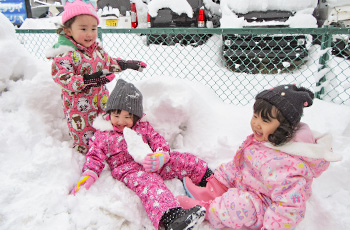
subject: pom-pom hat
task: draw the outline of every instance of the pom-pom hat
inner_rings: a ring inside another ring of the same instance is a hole
[[[314,94],[309,90],[303,87],[298,87],[295,85],[290,84],[288,85],[281,85],[276,87],[269,90],[265,90],[259,93],[256,97],[256,99],[262,99],[266,101],[275,106],[292,125],[297,125],[300,121],[301,117],[303,113],[303,108],[311,106],[313,102]]]
[[[106,107],[106,111],[108,112],[112,110],[124,110],[141,118],[143,115],[143,98],[142,94],[133,84],[129,83],[122,79],[119,79],[115,87],[111,93],[108,99]]]
[[[96,11],[96,7],[92,4],[94,3],[87,0],[83,0],[85,1],[79,0],[68,0],[65,5],[64,8],[64,10],[62,16],[62,24],[63,24],[70,19],[76,16],[81,15],[90,15],[96,18],[97,20],[98,25],[99,23],[99,19]]]

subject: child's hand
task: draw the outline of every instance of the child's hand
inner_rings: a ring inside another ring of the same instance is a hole
[[[84,172],[82,177],[81,177],[79,181],[72,191],[71,190],[71,195],[75,195],[79,190],[81,188],[79,187],[84,185],[85,189],[88,190],[92,184],[96,181],[97,177],[98,176],[94,173],[89,171],[85,172]]]
[[[146,172],[155,172],[162,168],[164,164],[166,164],[169,160],[170,158],[169,153],[165,152],[155,152],[157,153],[152,153],[147,155],[142,163],[144,167]]]
[[[114,73],[111,73],[106,70],[102,70],[104,71],[100,71],[90,74],[91,75],[85,74],[84,73],[83,77],[85,88],[83,89],[88,89],[92,87],[98,87],[107,83],[108,83],[114,79],[115,77]]]
[[[130,60],[126,61],[119,58],[117,60],[118,65],[120,66],[122,70],[131,69],[136,70],[140,72],[144,71],[142,70],[147,67],[147,64],[141,61],[134,60]]]

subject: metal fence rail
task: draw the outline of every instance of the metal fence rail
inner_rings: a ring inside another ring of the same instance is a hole
[[[350,105],[350,58],[349,47],[342,47],[342,40],[346,40],[350,33],[349,28],[279,29],[274,28],[234,29],[184,29],[180,28],[166,29],[153,29],[99,29],[99,37],[105,50],[113,57],[142,60],[149,65],[144,72],[130,71],[123,72],[123,78],[133,81],[158,76],[168,76],[200,82],[211,87],[224,102],[243,105],[248,104],[260,90],[284,83],[295,83],[313,89],[317,97],[323,100],[341,104]],[[40,59],[50,61],[45,58],[45,51],[57,41],[57,35],[55,30],[27,30],[17,29],[18,40],[32,53]]]

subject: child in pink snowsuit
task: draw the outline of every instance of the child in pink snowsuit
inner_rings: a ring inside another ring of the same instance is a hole
[[[95,130],[92,126],[92,122],[100,113],[104,112],[107,99],[109,94],[105,85],[116,77],[114,73],[130,68],[136,70],[141,71],[146,67],[145,63],[138,61],[126,61],[110,57],[96,41],[97,35],[97,28],[99,21],[95,8],[91,3],[78,0],[66,2],[62,18],[63,28],[58,29],[59,36],[58,41],[47,53],[47,57],[53,59],[52,68],[52,76],[54,81],[59,85],[62,90],[61,98],[70,134],[74,141],[73,146],[76,150],[84,154],[87,152],[89,140]]]
[[[185,210],[180,207],[179,203],[168,188],[164,185],[164,180],[176,178],[182,179],[186,176],[190,178],[195,183],[205,186],[206,180],[212,173],[206,162],[189,153],[171,152],[168,144],[162,136],[154,130],[150,123],[141,119],[143,117],[142,94],[134,85],[123,80],[119,79],[108,100],[106,109],[107,113],[105,116],[100,115],[95,120],[93,125],[97,129],[90,141],[90,148],[86,156],[86,161],[82,169],[83,177],[71,193],[74,194],[79,190],[79,186],[83,185],[87,190],[91,185],[100,175],[104,167],[104,161],[110,166],[112,177],[122,182],[139,196],[151,221],[157,230],[161,221],[166,229],[190,229],[204,220],[205,214],[205,208],[199,206],[191,207],[191,209]],[[137,163],[128,151],[129,148],[125,139],[123,130],[129,128],[142,137],[143,142],[148,144],[152,152],[145,157],[142,163]]]
[[[236,153],[233,160],[218,167],[204,189],[193,184],[190,178],[184,178],[184,184],[187,193],[191,198],[184,196],[177,197],[182,207],[187,208],[197,205],[206,206],[207,212],[206,219],[217,229],[227,227],[234,229],[245,227],[264,230],[295,229],[298,224],[305,216],[306,203],[312,193],[311,189],[313,180],[329,167],[330,161],[337,161],[342,158],[331,151],[331,137],[327,135],[321,135],[311,131],[308,125],[300,122],[304,107],[312,106],[314,94],[306,88],[290,85],[282,85],[272,89],[263,91],[257,95],[251,124],[252,134],[247,137]]]

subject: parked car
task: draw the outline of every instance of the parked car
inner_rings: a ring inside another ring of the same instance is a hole
[[[169,4],[162,6],[160,1],[156,0],[153,0],[148,3],[148,9],[147,24],[149,28],[204,28],[213,27],[212,19],[216,17],[211,15],[209,10],[206,9],[203,0],[179,0],[172,2],[175,4]],[[177,43],[185,45],[189,44],[193,46],[202,45],[212,35],[208,34],[150,34],[147,37],[147,45],[152,44],[156,44],[173,45]],[[177,6],[181,5],[181,7]]]
[[[308,55],[308,48],[311,44],[312,40],[311,36],[302,35],[275,34],[277,35],[235,34],[230,34],[222,36],[223,42],[222,50],[224,63],[228,68],[234,71],[249,73],[277,73],[281,71],[290,71],[297,68],[305,62],[305,59]],[[259,5],[260,3],[253,6],[247,1],[247,7],[237,6],[231,1],[231,5],[221,6],[231,9],[231,13],[223,14],[221,21],[221,27],[228,28],[270,28],[317,27],[317,22],[312,13],[317,4],[316,0],[306,0],[304,6],[300,5],[300,1],[293,6],[293,1],[289,1],[284,4],[276,5],[274,1],[265,1]],[[297,22],[302,18],[303,24],[298,26]]]
[[[97,2],[98,14],[101,20],[100,26],[103,28],[137,28],[137,14],[136,10],[135,3],[129,0],[99,0]]]
[[[328,26],[343,28],[350,28],[350,2],[347,0],[319,0],[318,5],[314,12],[314,14],[317,19],[319,27]],[[332,46],[332,54],[342,58],[350,59],[350,38],[348,34],[343,34],[341,35],[337,35],[333,37]],[[317,42],[320,43],[320,41]]]
[[[64,8],[62,5],[37,5],[39,6],[35,6],[31,7],[32,17],[33,18],[41,18],[52,17],[60,15],[63,12]]]

